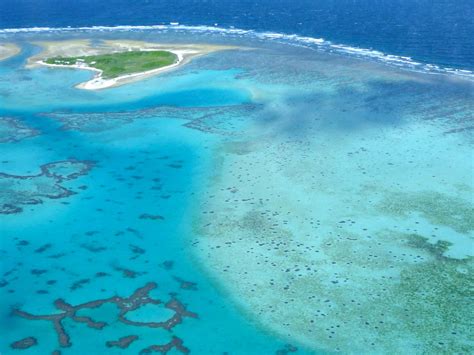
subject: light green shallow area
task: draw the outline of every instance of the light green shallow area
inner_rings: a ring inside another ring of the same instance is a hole
[[[439,77],[392,70],[366,63],[316,59],[296,64],[307,69],[282,76],[281,71],[291,72],[291,65],[273,63],[271,68],[248,74],[255,81],[253,93],[265,106],[250,129],[224,143],[216,150],[215,175],[202,196],[200,212],[196,214],[194,229],[197,235],[192,241],[196,257],[207,271],[248,316],[279,335],[297,340],[310,348],[347,353],[397,353],[402,349],[407,353],[467,353],[473,351],[472,335],[473,235],[474,229],[472,123],[473,101],[472,84]]]

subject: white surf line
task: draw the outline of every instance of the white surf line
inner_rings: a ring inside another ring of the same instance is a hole
[[[35,62],[38,64],[50,67],[57,67],[75,69],[80,69],[93,71],[97,73],[93,79],[75,86],[77,88],[87,90],[99,90],[117,86],[137,80],[158,74],[159,73],[170,70],[177,67],[183,63],[185,58],[185,54],[198,54],[198,51],[186,50],[165,50],[176,55],[177,57],[177,61],[170,65],[142,72],[133,73],[124,75],[110,79],[103,79],[102,77],[103,71],[99,69],[89,66],[84,63],[70,65],[62,64],[53,64],[47,63],[42,60]]]

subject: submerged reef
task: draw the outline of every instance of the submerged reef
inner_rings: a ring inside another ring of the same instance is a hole
[[[196,291],[197,289],[197,283],[189,281],[187,281],[179,277],[174,276],[173,279],[179,283],[181,289],[187,290],[191,290]]]
[[[166,354],[174,348],[178,351],[184,354],[186,354],[190,352],[188,348],[186,348],[183,344],[183,340],[175,336],[173,336],[171,341],[169,343],[162,345],[152,345],[140,351],[139,355],[144,354],[148,354],[156,352],[158,352],[162,354]]]
[[[226,280],[225,285],[235,285],[228,290],[244,301],[250,316],[258,316],[265,325],[271,324],[282,333],[288,332],[306,344],[344,352],[350,346],[353,350],[366,348],[388,352],[395,347],[415,348],[427,353],[439,353],[448,352],[467,353],[472,350],[467,339],[470,333],[470,319],[465,315],[471,308],[469,298],[474,272],[473,258],[458,260],[444,256],[448,243],[440,241],[433,245],[425,237],[388,231],[371,237],[357,235],[342,227],[338,233],[302,238],[300,233],[293,232],[280,223],[278,214],[261,210],[256,210],[240,219],[223,223],[223,219],[212,217],[215,223],[199,233],[208,235],[206,240],[200,240],[196,247],[202,249],[215,273]],[[355,337],[355,330],[364,336]],[[310,231],[302,226],[302,233]]]
[[[460,233],[468,233],[474,231],[474,205],[468,201],[463,199],[445,195],[439,192],[427,191],[422,192],[410,193],[397,193],[387,194],[379,207],[382,212],[393,215],[397,217],[405,217],[411,213],[418,213],[434,224],[447,226]]]
[[[11,117],[0,117],[0,143],[5,143],[18,142],[26,138],[33,137],[38,135],[41,133],[37,130],[29,127],[22,122],[18,119]]]
[[[357,353],[395,353],[401,349],[414,353],[469,353],[473,352],[470,319],[474,262],[472,245],[474,225],[472,200],[472,148],[467,131],[445,135],[450,128],[463,126],[469,119],[470,106],[465,99],[442,98],[443,92],[426,83],[396,81],[391,78],[370,83],[358,78],[352,83],[349,77],[359,74],[355,71],[317,82],[319,92],[313,95],[285,97],[266,110],[270,119],[261,120],[248,130],[251,134],[234,137],[222,143],[216,151],[214,176],[208,184],[194,221],[195,237],[191,244],[203,266],[248,316],[293,343],[328,352]],[[430,106],[437,100],[446,103],[435,111],[449,116],[431,116]]]
[[[158,305],[163,304],[163,301],[153,298],[149,293],[158,286],[156,283],[151,282],[133,292],[132,296],[126,297],[115,296],[103,299],[92,300],[75,306],[68,303],[62,299],[58,299],[53,303],[59,312],[46,315],[35,315],[17,308],[13,309],[12,314],[30,320],[40,320],[53,322],[53,326],[58,338],[58,342],[61,347],[70,347],[73,343],[63,322],[67,319],[77,323],[84,323],[89,327],[95,329],[100,330],[110,324],[104,321],[95,320],[91,317],[86,315],[78,315],[78,311],[95,309],[107,304],[115,304],[119,310],[116,321],[129,326],[138,327],[161,328],[170,331],[176,326],[182,322],[184,318],[198,318],[197,314],[187,310],[186,306],[178,299],[174,293],[170,293],[170,299],[164,303],[164,307],[175,313],[165,321],[138,321],[127,318],[127,315],[147,305]],[[183,341],[177,337],[173,337],[170,343],[162,345],[154,345],[142,350],[142,353],[149,353],[155,351],[160,351],[165,354],[174,347],[183,353],[187,353],[188,349],[183,346]],[[134,341],[138,339],[138,336],[131,335],[123,337],[116,341],[109,341],[105,343],[107,347],[117,346],[121,348],[126,348]]]
[[[91,170],[95,163],[91,161],[84,161],[71,159],[62,161],[53,162],[40,166],[40,172],[36,175],[13,175],[0,172],[0,214],[13,214],[22,212],[25,205],[32,205],[41,204],[46,199],[58,199],[67,197],[77,193],[61,185],[65,181],[73,180],[83,175],[85,175]]]
[[[74,130],[86,132],[100,132],[116,128],[128,123],[132,123],[136,120],[161,118],[176,119],[187,121],[182,125],[188,128],[198,130],[203,132],[227,136],[235,135],[244,122],[254,119],[261,109],[261,105],[255,104],[245,104],[241,105],[210,107],[179,107],[163,106],[130,112],[84,113],[66,113],[62,112],[42,114],[44,116],[51,118],[60,122],[63,130]]]
[[[128,335],[130,336],[125,336],[115,341],[107,341],[106,344],[107,347],[118,347],[122,349],[125,349],[129,347],[131,343],[132,343],[138,339],[139,337],[136,335]]]
[[[298,351],[298,348],[290,344],[286,344],[284,348],[282,349],[277,350],[276,355],[289,355],[290,353],[294,353]]]
[[[11,348],[16,349],[27,349],[36,345],[37,345],[38,342],[36,338],[34,337],[29,337],[22,339],[15,342],[11,344]]]

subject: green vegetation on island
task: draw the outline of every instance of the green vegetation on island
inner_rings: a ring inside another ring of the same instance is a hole
[[[55,57],[46,59],[44,62],[48,64],[59,65],[81,65],[92,68],[98,69],[102,71],[102,78],[106,79],[110,79],[129,74],[143,72],[168,66],[177,62],[178,58],[176,54],[168,51],[130,51],[126,52],[120,52],[107,54],[87,56],[69,57]]]

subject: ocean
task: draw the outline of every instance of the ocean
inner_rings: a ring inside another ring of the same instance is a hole
[[[474,269],[473,237],[474,49],[473,3],[469,1],[140,1],[122,1],[0,0],[0,43],[15,43],[22,51],[0,62],[0,333],[0,354],[279,354],[376,353],[472,353],[470,286]],[[74,87],[95,75],[88,71],[28,65],[29,59],[53,43],[80,48],[100,46],[111,41],[138,41],[174,44],[226,45],[231,48],[197,57],[177,69],[118,87],[93,91]]]

